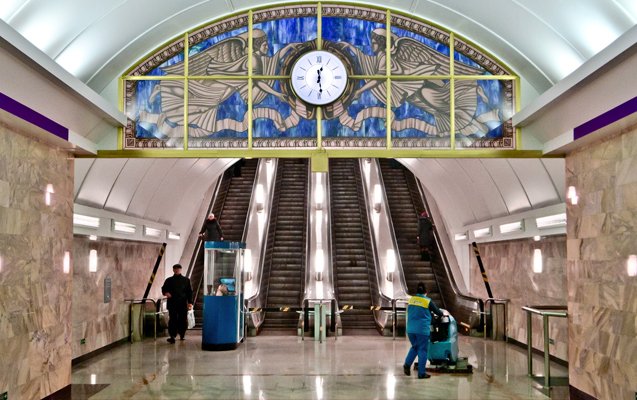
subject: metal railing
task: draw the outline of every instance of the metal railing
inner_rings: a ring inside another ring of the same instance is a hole
[[[535,379],[543,377],[533,375],[532,344],[532,314],[541,315],[543,324],[544,358],[544,364],[543,389],[548,389],[552,386],[560,386],[564,384],[562,381],[566,378],[567,383],[569,377],[558,377],[551,382],[550,372],[549,333],[549,328],[548,323],[550,317],[566,318],[568,314],[566,306],[560,305],[532,305],[521,307],[527,314],[527,346],[528,368],[528,375]]]
[[[486,316],[489,315],[491,316],[491,324],[492,338],[496,340],[495,328],[496,324],[494,320],[493,305],[504,305],[504,336],[505,342],[508,342],[508,304],[510,300],[508,299],[489,298],[484,301],[485,316],[483,326],[483,330],[484,338],[487,339],[487,320]]]
[[[157,317],[163,313],[159,308],[162,302],[168,299],[165,297],[161,297],[157,299],[148,298],[136,299],[124,299],[124,301],[129,303],[129,341],[133,343],[133,338],[132,309],[134,304],[141,304],[142,308],[139,314],[140,337],[143,341],[145,335],[144,331],[145,317],[151,315],[153,316],[153,327],[154,333],[153,337],[155,341],[157,337]],[[147,301],[148,302],[152,302],[154,312],[149,313],[145,311]]]

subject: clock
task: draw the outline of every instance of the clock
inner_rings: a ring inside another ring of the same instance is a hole
[[[309,52],[300,56],[293,66],[291,74],[291,81],[293,90],[300,99],[310,104],[317,105],[325,105],[333,102],[340,97],[346,88],[347,80],[347,71],[342,61],[333,53],[326,51],[319,50]]]

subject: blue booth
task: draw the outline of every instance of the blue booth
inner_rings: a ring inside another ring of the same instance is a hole
[[[243,267],[245,242],[234,242],[222,241],[220,242],[205,242],[204,271],[203,317],[202,340],[202,350],[228,350],[235,349],[244,339],[244,323],[242,310],[243,302]]]

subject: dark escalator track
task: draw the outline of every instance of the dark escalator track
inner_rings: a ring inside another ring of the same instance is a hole
[[[258,159],[241,160],[224,173],[212,211],[218,219],[223,231],[225,241],[242,241],[245,225],[258,163]],[[196,261],[189,276],[195,297],[195,303],[194,308],[197,328],[201,327],[202,322],[203,296],[203,281],[204,255],[203,246],[197,246]],[[203,220],[199,226],[203,225]]]
[[[415,187],[415,178],[411,172],[401,165],[391,160],[379,159],[381,171],[399,253],[407,285],[408,292],[411,296],[416,293],[417,282],[425,282],[429,295],[440,307],[444,306],[433,269],[432,261],[421,261],[420,248],[416,239],[418,232],[418,217],[424,206],[418,195],[413,197],[412,192]],[[440,258],[437,254],[434,259]]]
[[[419,248],[416,239],[418,228],[418,216],[420,211],[427,209],[426,200],[421,193],[416,177],[406,168],[400,164],[389,160],[379,160],[389,206],[409,294],[414,294],[418,280],[426,282],[432,298],[449,311],[459,323],[458,327],[461,332],[468,333],[470,329],[481,327],[480,315],[476,311],[482,311],[483,305],[482,300],[461,293],[455,281],[452,273],[447,267],[446,256],[442,247],[438,244],[432,255],[432,262],[420,261]],[[438,243],[440,243],[440,238],[434,227],[434,234]]]
[[[267,309],[286,307],[300,307],[304,286],[306,249],[308,174],[308,159],[278,159],[277,175],[269,228],[268,241],[264,265],[264,279],[262,287],[267,291],[266,305]],[[299,318],[297,312],[267,311],[264,319],[263,328],[267,333],[286,333],[295,334]]]
[[[335,291],[339,306],[352,305],[354,309],[345,311],[340,315],[344,334],[362,334],[377,331],[377,327],[373,313],[369,308],[372,303],[371,291],[378,291],[367,216],[359,163],[357,159],[330,159],[329,168],[332,245],[332,260],[335,277]]]

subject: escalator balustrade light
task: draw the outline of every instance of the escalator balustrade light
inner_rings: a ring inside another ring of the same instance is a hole
[[[245,249],[244,252],[244,260],[243,269],[245,276],[245,281],[250,281],[252,278],[252,258],[251,249]]]
[[[396,259],[395,250],[393,249],[387,249],[386,254],[386,261],[387,275],[386,277],[387,281],[392,282],[393,280],[393,275],[396,269]]]
[[[264,208],[264,199],[265,199],[263,186],[262,184],[258,184],[256,188],[256,195],[255,193],[256,199],[256,207],[258,213],[263,212]]]
[[[323,249],[317,249],[315,255],[315,264],[314,268],[316,275],[316,279],[317,281],[321,281],[323,277],[322,276],[324,268],[324,254]]]
[[[382,196],[381,189],[379,184],[375,184],[374,186],[373,197],[373,207],[375,212],[380,213],[381,209],[381,202]]]

